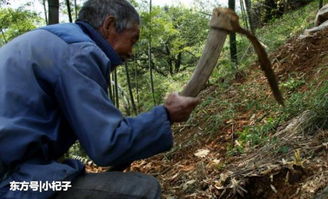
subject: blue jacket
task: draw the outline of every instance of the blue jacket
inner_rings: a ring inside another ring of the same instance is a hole
[[[121,59],[101,35],[86,23],[80,22],[76,24],[63,24],[48,26],[29,32],[14,39],[0,49],[0,199],[20,199],[49,198],[54,192],[28,192],[10,191],[10,182],[35,181],[55,181],[72,180],[83,171],[83,166],[78,160],[69,160],[62,162],[55,161],[63,155],[74,142],[78,139],[87,153],[96,164],[103,166],[110,166],[121,165],[139,159],[146,158],[161,152],[168,150],[172,147],[172,134],[169,120],[164,106],[158,106],[133,118],[123,117],[121,113],[112,103],[107,94],[108,79],[110,70],[121,63]]]

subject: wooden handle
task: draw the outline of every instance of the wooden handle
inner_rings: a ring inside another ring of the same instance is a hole
[[[217,63],[218,58],[222,49],[228,33],[224,28],[229,28],[229,15],[222,14],[222,13],[230,10],[221,8],[214,9],[210,23],[210,27],[215,26],[221,29],[215,29],[211,28],[209,31],[207,41],[201,57],[192,76],[192,77],[183,90],[180,94],[184,96],[189,96],[193,97],[197,96],[204,87]]]
[[[209,32],[206,44],[201,57],[198,63],[190,81],[186,85],[180,95],[194,97],[198,95],[200,91],[204,88],[216,64],[221,51],[225,41],[226,37],[229,32],[237,32],[247,36],[247,37],[251,42],[258,56],[261,68],[268,80],[270,86],[275,98],[279,104],[284,105],[282,95],[279,89],[278,82],[276,77],[272,69],[271,63],[269,59],[265,50],[256,37],[249,32],[240,27],[239,22],[239,18],[233,10],[226,8],[217,8],[213,10],[212,17],[209,24],[211,28]]]

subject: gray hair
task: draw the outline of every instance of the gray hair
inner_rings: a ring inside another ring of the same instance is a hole
[[[128,1],[124,0],[87,0],[84,4],[79,13],[77,20],[84,21],[88,23],[95,28],[98,29],[101,25],[107,16],[111,15],[111,16],[115,17],[116,27],[116,32],[121,32],[130,27],[135,23],[140,24],[140,20],[139,15],[135,9]]]

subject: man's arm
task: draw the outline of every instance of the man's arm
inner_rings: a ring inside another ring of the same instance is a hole
[[[68,62],[66,66],[62,67],[56,86],[56,96],[61,108],[83,147],[91,158],[98,164],[104,166],[112,166],[124,164],[139,159],[145,158],[168,150],[172,147],[173,141],[170,123],[164,106],[157,106],[148,112],[139,115],[133,118],[124,118],[118,109],[112,103],[108,98],[103,86],[103,74],[100,65],[107,64],[99,49],[91,45],[90,46],[71,50],[73,55]],[[180,120],[176,120],[178,113],[183,111],[179,105],[179,111],[174,111],[174,105],[178,101],[182,104],[181,98],[171,100],[170,105],[165,105],[173,122]]]

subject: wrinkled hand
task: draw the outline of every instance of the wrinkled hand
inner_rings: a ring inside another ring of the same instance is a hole
[[[169,113],[172,124],[174,122],[181,122],[186,121],[189,117],[194,108],[200,103],[200,98],[188,97],[181,96],[177,93],[171,93],[166,99],[164,103],[164,107],[166,107]]]

